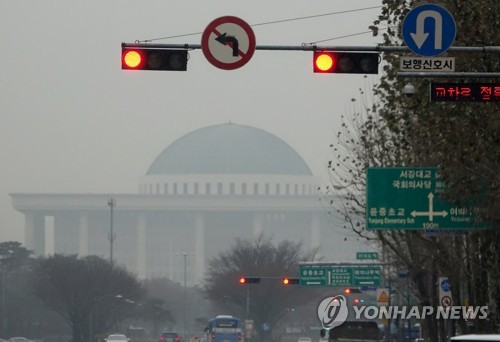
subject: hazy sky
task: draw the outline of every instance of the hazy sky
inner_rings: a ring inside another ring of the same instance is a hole
[[[338,129],[340,115],[351,112],[351,97],[358,97],[358,90],[376,82],[376,76],[340,75],[321,75],[312,73],[312,52],[257,50],[248,64],[239,69],[228,71],[217,69],[206,60],[201,50],[191,50],[187,72],[127,72],[120,70],[121,43],[195,33],[181,38],[159,40],[154,42],[201,44],[201,33],[212,20],[225,15],[237,16],[251,25],[377,6],[381,6],[381,0],[314,0],[220,1],[164,0],[160,1],[98,0],[73,1],[55,0],[1,1],[0,8],[0,241],[24,240],[24,218],[13,209],[9,193],[24,192],[75,193],[136,193],[138,180],[165,147],[186,133],[205,126],[230,122],[253,126],[277,135],[297,150],[315,174],[326,180],[326,164],[331,155],[329,147]],[[380,8],[265,25],[253,26],[257,45],[288,45],[292,46],[365,32],[380,13]],[[375,46],[379,40],[366,34],[318,43],[322,45]]]

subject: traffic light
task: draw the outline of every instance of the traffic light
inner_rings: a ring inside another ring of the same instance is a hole
[[[295,284],[293,285],[299,284],[299,278],[288,278],[286,277],[282,279],[282,284],[284,285],[288,285]]]
[[[358,293],[362,293],[362,291],[360,289],[356,288],[346,288],[344,291],[345,294]]]
[[[315,73],[338,73],[361,74],[378,74],[379,53],[367,52],[343,52],[321,51],[314,51],[313,62],[313,69]]]
[[[187,66],[188,54],[187,50],[179,49],[166,49],[144,48],[134,48],[122,47],[122,69],[127,70],[143,70],[166,71],[187,71]]]
[[[259,277],[241,277],[239,280],[240,284],[256,284],[260,283],[261,278]]]

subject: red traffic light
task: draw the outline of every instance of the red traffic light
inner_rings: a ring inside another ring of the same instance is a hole
[[[177,49],[168,49],[142,48],[130,48],[122,46],[122,69],[129,70],[143,70],[166,71],[187,71],[187,66],[188,54],[187,50]]]
[[[344,52],[322,51],[314,51],[313,58],[313,71],[316,73],[338,73],[361,74],[378,74],[379,52]]]
[[[346,288],[344,291],[345,294],[358,293],[362,293],[362,291],[360,289],[356,288]]]
[[[260,283],[260,278],[258,277],[240,277],[239,281],[241,285],[242,284],[256,284]]]
[[[125,66],[126,68],[131,69],[135,69],[139,67],[143,62],[143,57],[139,50],[129,50],[125,51],[122,58],[122,62]]]
[[[299,278],[290,278],[286,277],[282,279],[282,282],[284,285],[299,284]]]
[[[320,53],[315,53],[314,58],[314,72],[329,72],[334,68],[335,64],[335,59],[332,53],[326,52],[318,52]]]

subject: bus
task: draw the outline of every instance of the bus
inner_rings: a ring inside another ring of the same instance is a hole
[[[208,325],[205,331],[207,334],[207,342],[243,342],[242,333],[242,325],[241,320],[235,317],[228,315],[219,315],[209,321]]]

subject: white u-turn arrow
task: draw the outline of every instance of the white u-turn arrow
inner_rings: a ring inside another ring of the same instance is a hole
[[[428,37],[429,33],[424,32],[424,25],[425,19],[429,18],[433,18],[435,22],[434,47],[434,49],[442,49],[442,36],[443,22],[441,14],[439,12],[432,10],[427,10],[419,13],[417,17],[416,24],[416,33],[410,33],[411,36],[418,48],[421,48],[424,43]]]

